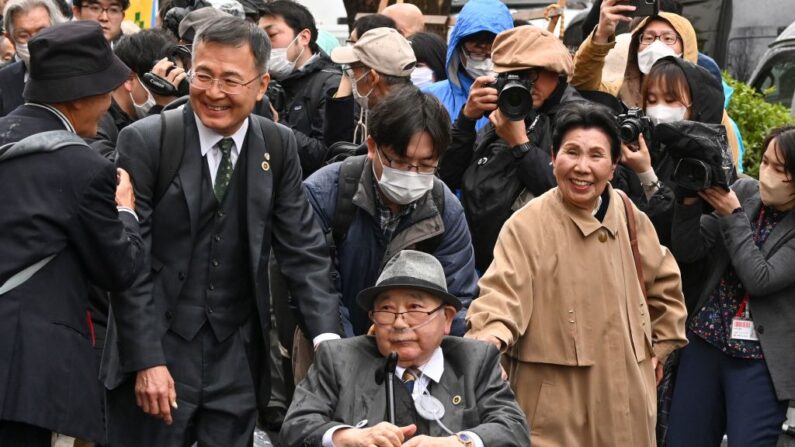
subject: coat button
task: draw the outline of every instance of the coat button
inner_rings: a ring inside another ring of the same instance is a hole
[[[178,278],[180,281],[184,281],[185,279],[185,274],[182,272],[178,272]]]
[[[173,315],[171,311],[166,311],[165,313],[165,317],[167,320],[171,320],[173,317]]]
[[[214,291],[214,286],[211,282],[210,284],[209,282],[208,289],[212,291],[213,289]]]
[[[224,217],[225,214],[224,213],[222,210],[218,210],[217,212],[217,216],[220,217]]]
[[[215,242],[219,242],[221,240],[221,236],[218,234],[217,233],[214,237]]]
[[[212,265],[215,267],[218,267],[220,263],[217,259],[213,259],[212,261]]]
[[[756,327],[756,332],[759,334],[763,334],[764,332],[764,326],[760,325]]]
[[[598,237],[599,241],[603,243],[607,241],[607,234],[603,231],[599,233]]]
[[[210,314],[214,313],[213,312],[213,309],[210,307],[207,308],[207,313]]]

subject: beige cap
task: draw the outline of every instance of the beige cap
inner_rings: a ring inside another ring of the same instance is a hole
[[[543,29],[533,26],[522,26],[510,29],[498,34],[492,45],[492,59],[495,73],[501,73],[532,68],[541,68],[568,76],[573,73],[573,60],[568,50],[560,40],[553,34]]]
[[[340,64],[351,64],[355,62],[359,62],[370,68],[387,75],[406,77],[410,75],[416,64],[416,57],[410,44],[397,30],[390,28],[375,28],[364,33],[353,46],[338,47],[333,49],[330,56],[333,62]]]

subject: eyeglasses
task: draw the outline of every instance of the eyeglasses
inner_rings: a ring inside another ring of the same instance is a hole
[[[644,32],[639,36],[639,40],[640,44],[647,45],[651,45],[655,40],[659,40],[663,43],[669,46],[673,46],[679,39],[678,35],[673,32],[665,32],[659,35],[652,32]]]
[[[103,12],[107,13],[109,17],[118,17],[123,16],[124,12],[121,6],[117,5],[112,5],[106,8],[97,3],[91,3],[81,8],[89,11],[92,15],[97,17],[101,16]]]
[[[192,72],[188,74],[188,78],[191,85],[199,89],[204,90],[211,88],[215,84],[217,84],[219,89],[224,93],[231,95],[237,95],[243,93],[251,83],[261,78],[262,74],[259,74],[254,78],[246,82],[242,82],[230,79],[223,79],[216,78],[204,73],[194,73]]]
[[[397,320],[398,316],[403,316],[404,320],[408,326],[413,327],[423,324],[431,320],[436,312],[444,307],[446,305],[443,303],[436,308],[430,311],[420,311],[414,310],[402,312],[397,312],[378,310],[370,311],[370,319],[377,325],[385,326],[394,324]]]
[[[379,155],[379,159],[383,163],[381,159],[381,154],[385,158],[389,167],[403,171],[414,171],[420,174],[429,174],[431,175],[436,173],[438,169],[438,165],[430,166],[432,165],[414,165],[398,160],[389,158],[379,147],[375,150]]]

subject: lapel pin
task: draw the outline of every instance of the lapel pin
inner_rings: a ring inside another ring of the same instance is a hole
[[[267,151],[265,154],[264,152],[264,159],[268,161],[270,160],[270,155]]]
[[[457,405],[461,404],[462,399],[460,395],[457,395],[453,397],[452,400],[453,405]]]
[[[267,172],[268,170],[269,172],[270,167],[269,163],[267,161],[263,161],[261,165],[262,170]]]

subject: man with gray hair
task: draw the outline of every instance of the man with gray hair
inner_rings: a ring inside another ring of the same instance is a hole
[[[50,0],[9,0],[5,6],[3,14],[3,23],[5,31],[5,36],[11,40],[16,50],[16,61],[0,69],[0,116],[5,116],[17,107],[24,103],[22,93],[28,78],[30,59],[27,42],[40,31],[65,20],[54,3]]]
[[[141,219],[141,231],[147,250],[144,270],[130,290],[111,296],[111,318],[100,375],[108,391],[107,417],[110,446],[214,445],[250,447],[256,419],[257,396],[269,396],[270,379],[267,355],[269,320],[269,284],[267,266],[272,246],[297,307],[299,323],[316,344],[339,336],[339,298],[331,281],[331,264],[325,239],[304,194],[295,138],[288,128],[251,114],[256,102],[264,96],[270,78],[266,69],[271,48],[267,35],[255,25],[237,17],[219,17],[201,29],[194,40],[189,102],[182,108],[162,113],[168,129],[176,125],[178,141],[161,149],[161,117],[147,117],[128,126],[118,135],[118,162],[135,178],[136,210]]]

